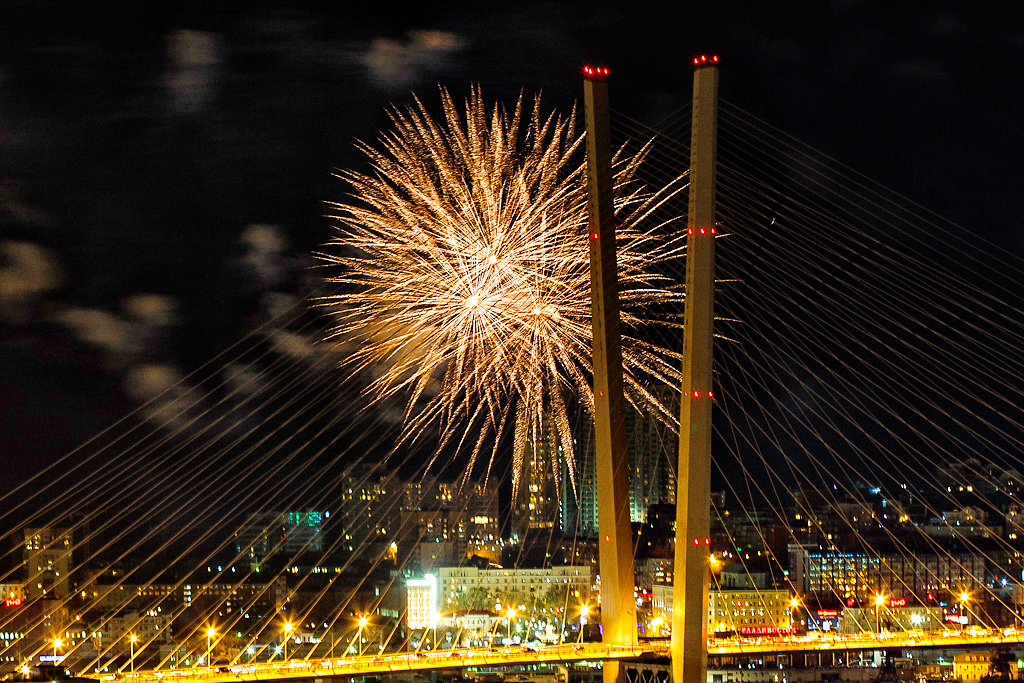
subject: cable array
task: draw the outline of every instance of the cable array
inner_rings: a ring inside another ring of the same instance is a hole
[[[1008,591],[1020,583],[1022,542],[998,520],[1019,512],[1024,362],[1019,260],[764,123],[727,101],[720,107],[713,475],[729,501],[712,505],[716,557],[740,565],[757,593],[772,588],[803,597],[809,580],[789,571],[791,557],[864,557],[852,577],[822,570],[804,611],[831,604],[863,604],[868,594],[905,595],[927,605],[926,595],[971,593],[959,606],[982,625],[1016,609]],[[163,667],[198,661],[214,648],[231,651],[231,663],[268,655],[296,629],[311,638],[297,655],[309,659],[362,650],[365,627],[356,617],[393,609],[428,531],[419,521],[444,464],[443,452],[425,455],[400,440],[402,406],[365,408],[365,378],[335,374],[342,350],[325,343],[324,291],[315,291],[27,483],[0,496],[7,511],[0,528],[7,537],[29,529],[24,542],[3,553],[2,583],[15,580],[32,530],[59,528],[75,561],[61,581],[77,589],[58,599],[34,597],[16,613],[0,615],[0,631],[52,631],[54,614],[68,614],[65,633],[103,613],[98,631],[144,633],[137,649],[173,642],[145,665]],[[686,182],[689,111],[681,110],[652,127],[614,112],[615,146],[647,152],[638,179],[652,191]],[[512,477],[513,458],[497,457],[478,486],[472,466],[458,475],[443,514],[464,518],[473,505],[497,509],[499,488]],[[547,559],[567,549],[572,562],[591,545],[578,514],[574,526],[555,520],[506,558],[517,567],[540,545]],[[656,313],[667,324],[643,329],[644,343],[680,354],[682,302],[676,297]],[[80,636],[63,654],[78,655],[81,671],[133,667],[110,636],[89,655]],[[686,199],[677,191],[651,210],[645,221],[672,237],[686,229]],[[567,591],[559,606],[538,593],[522,596],[517,606],[535,613],[543,601],[563,639],[577,606]],[[401,629],[402,613],[369,640],[375,648],[425,647],[428,635]],[[659,263],[660,274],[681,285],[685,280],[685,255]],[[672,443],[655,440],[657,467],[676,476]],[[28,661],[48,646],[39,638],[32,653],[9,643],[0,655]],[[319,520],[317,536],[306,536],[304,514],[346,510]],[[573,436],[584,444],[590,427],[584,410],[577,410]],[[528,452],[558,453],[543,434],[534,434]],[[594,453],[586,443],[574,464],[584,474]],[[497,539],[512,538],[511,516],[504,516]],[[500,441],[475,445],[503,455],[509,445]],[[281,513],[299,513],[299,523],[283,530]],[[410,500],[410,482],[423,483],[419,500]],[[639,494],[655,499],[653,478]],[[143,630],[156,617],[164,630]],[[637,536],[634,554],[649,552]]]
[[[725,101],[720,106],[715,374],[716,386],[714,461],[717,483],[727,492],[731,510],[714,510],[727,554],[739,557],[729,528],[750,528],[777,570],[775,583],[800,596],[806,587],[792,584],[787,554],[861,555],[875,566],[846,581],[823,575],[816,599],[839,605],[864,602],[865,593],[908,596],[930,607],[927,595],[970,593],[966,608],[981,624],[993,625],[997,605],[1013,615],[1010,587],[1020,583],[1020,544],[1001,520],[1019,504],[1021,326],[1019,260],[805,145]],[[656,130],[624,116],[614,115],[619,144],[654,141],[653,147],[673,151],[658,155],[643,179],[655,184],[686,172],[688,120]],[[878,566],[904,559],[919,576]],[[955,525],[965,510],[978,515],[968,530]],[[671,207],[683,218],[687,208],[680,202]],[[682,262],[673,276],[683,280]]]

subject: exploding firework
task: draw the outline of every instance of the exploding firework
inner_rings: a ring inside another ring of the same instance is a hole
[[[329,298],[336,324],[331,334],[350,350],[342,365],[374,374],[368,392],[377,400],[401,394],[406,406],[402,440],[415,440],[431,423],[441,426],[438,450],[452,442],[470,451],[470,472],[490,434],[494,439],[493,463],[501,436],[509,427],[514,433],[513,483],[517,489],[527,445],[546,438],[553,453],[563,452],[575,488],[573,445],[566,399],[572,394],[584,406],[592,409],[590,277],[585,172],[573,117],[540,116],[538,99],[525,115],[521,98],[511,113],[495,105],[489,113],[479,91],[470,94],[463,114],[443,89],[444,124],[434,121],[422,103],[391,115],[394,130],[380,138],[380,148],[360,144],[372,165],[372,173],[342,172],[353,189],[351,202],[335,205],[339,233],[328,246],[341,247],[321,256],[339,269],[340,293]],[[678,385],[679,355],[640,338],[639,330],[655,320],[675,324],[657,311],[677,310],[682,291],[659,272],[662,264],[679,256],[681,242],[665,238],[662,226],[645,226],[661,204],[684,186],[679,182],[657,193],[643,189],[636,178],[646,150],[634,154],[618,153],[613,162],[626,399],[668,421],[675,420],[647,387],[658,382]],[[559,462],[553,457],[554,478],[559,478]]]

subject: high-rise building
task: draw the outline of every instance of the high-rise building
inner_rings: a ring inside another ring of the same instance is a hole
[[[673,428],[655,415],[639,411],[627,403],[626,410],[627,452],[630,465],[630,522],[646,522],[648,510],[654,504],[676,504],[676,462],[678,458],[678,436]],[[580,426],[575,433],[576,490],[572,490],[566,463],[562,463],[560,502],[560,523],[562,531],[590,538],[598,536],[596,460],[593,422],[589,416],[579,421]],[[678,390],[666,387],[657,390],[657,394],[668,410],[674,414],[678,412]]]
[[[341,529],[337,533],[344,539],[343,548],[353,552],[368,539],[390,538],[396,530],[392,526],[391,522],[398,519],[402,501],[395,498],[403,492],[391,489],[388,478],[375,473],[372,467],[357,468],[345,475],[343,482],[339,504],[339,508],[335,514],[340,516]]]
[[[70,529],[58,528],[24,528],[20,539],[15,539],[22,546],[22,558],[25,582],[24,587],[24,597],[29,600],[37,598],[56,599],[67,598],[69,591],[68,579],[70,573],[72,553],[72,538]]]
[[[467,486],[467,494],[468,498],[466,506],[467,532],[470,545],[491,544],[498,540],[500,534],[498,500],[496,486],[487,491],[481,483]]]
[[[596,460],[593,442],[594,434],[592,425],[579,431],[583,432],[574,441],[575,450],[574,454],[576,485],[575,490],[569,474],[568,466],[564,459],[561,465],[560,518],[560,527],[563,533],[584,538],[596,538],[598,534],[598,510],[596,475]]]
[[[631,471],[630,492],[630,516],[632,522],[646,523],[648,507],[655,504],[674,504],[676,499],[676,463],[678,459],[678,436],[675,429],[658,416],[648,412],[642,412],[627,404],[626,411],[627,447]],[[654,392],[671,414],[678,415],[679,397],[678,389],[661,387]]]
[[[547,529],[555,527],[559,521],[559,488],[556,478],[562,458],[560,446],[553,449],[556,439],[553,425],[544,415],[537,429],[529,434],[523,458],[523,468],[520,474],[519,486],[516,498],[513,503],[513,530],[521,536],[531,529]]]

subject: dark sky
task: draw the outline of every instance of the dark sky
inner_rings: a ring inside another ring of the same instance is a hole
[[[690,101],[692,55],[714,51],[722,57],[722,97],[1017,255],[1024,254],[1020,223],[1024,169],[1020,131],[1024,70],[1024,24],[978,4],[833,2],[817,3],[694,3],[665,10],[664,3],[607,5],[486,3],[404,10],[389,2],[325,12],[312,5],[175,3],[153,9],[148,3],[66,3],[10,0],[0,30],[0,402],[0,457],[8,485],[55,459],[238,338],[273,307],[292,300],[310,262],[308,252],[330,236],[322,202],[344,192],[330,170],[360,163],[351,146],[356,138],[372,140],[385,124],[388,102],[405,102],[413,89],[435,104],[437,82],[459,92],[478,82],[487,97],[511,101],[521,92],[542,91],[549,106],[568,107],[581,96],[580,66],[589,62],[610,66],[613,107],[643,121],[655,122]]]

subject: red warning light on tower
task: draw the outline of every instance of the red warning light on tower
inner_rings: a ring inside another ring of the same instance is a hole
[[[583,67],[583,74],[586,79],[598,81],[607,79],[610,70],[606,67],[593,67],[588,65]]]
[[[694,57],[693,62],[696,67],[712,66],[717,65],[719,59],[717,55],[701,55]]]

